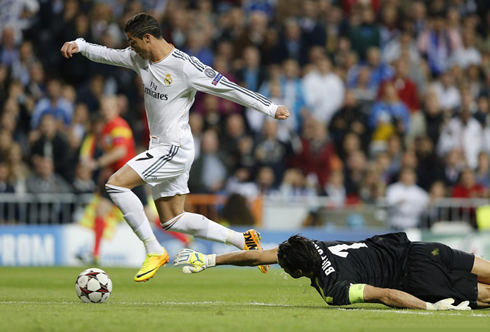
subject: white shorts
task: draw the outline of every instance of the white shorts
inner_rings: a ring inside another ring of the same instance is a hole
[[[189,194],[188,184],[189,174],[194,157],[194,148],[189,150],[173,145],[165,145],[152,148],[142,153],[130,160],[127,164],[137,172],[141,178],[151,186],[152,197],[155,200],[162,197],[169,197],[181,194]]]

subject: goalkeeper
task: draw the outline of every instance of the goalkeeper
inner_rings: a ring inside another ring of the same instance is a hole
[[[312,285],[329,305],[347,305],[357,303],[382,303],[390,307],[433,310],[469,310],[473,308],[490,307],[490,262],[470,254],[449,247],[441,243],[413,242],[409,241],[405,233],[391,233],[356,242],[336,241],[316,241],[297,235],[291,237],[274,249],[259,251],[242,251],[221,255],[206,255],[184,248],[177,256],[174,262],[175,267],[183,265],[183,273],[196,273],[217,265],[253,266],[278,263],[293,278],[308,277]]]

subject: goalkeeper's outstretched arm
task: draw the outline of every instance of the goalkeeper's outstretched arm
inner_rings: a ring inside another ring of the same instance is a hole
[[[221,255],[216,256],[216,265],[224,265],[247,266],[253,266],[264,265],[277,264],[277,247],[272,249],[267,250],[263,250],[239,251]]]
[[[219,265],[251,266],[264,265],[268,265],[277,263],[277,248],[267,250],[260,250],[242,251],[221,255],[212,254],[208,255],[203,254],[190,249],[182,249],[176,257],[174,261],[174,266],[183,266],[182,270],[185,274],[198,273],[206,269]]]

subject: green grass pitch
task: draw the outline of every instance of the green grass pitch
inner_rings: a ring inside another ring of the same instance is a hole
[[[262,275],[256,268],[217,268],[195,275],[183,275],[179,269],[166,267],[147,283],[136,283],[131,280],[137,269],[103,268],[113,280],[113,293],[105,304],[83,304],[75,294],[74,285],[76,277],[85,268],[1,268],[0,270],[0,331],[163,331],[320,331],[490,331],[490,310],[480,310],[469,312],[431,312],[412,310],[395,310],[379,305],[359,305],[341,308],[327,306],[305,278],[296,280],[285,276],[281,269],[273,269],[266,275]]]

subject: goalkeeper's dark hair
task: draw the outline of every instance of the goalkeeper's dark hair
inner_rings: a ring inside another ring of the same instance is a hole
[[[160,25],[156,19],[152,16],[148,14],[144,13],[140,13],[135,15],[128,20],[125,25],[125,32],[129,32],[134,36],[140,39],[147,33],[153,36],[158,39],[162,38],[162,34]]]
[[[283,266],[291,271],[299,269],[304,273],[314,272],[316,268],[321,265],[321,258],[316,249],[312,241],[309,239],[299,235],[294,235],[287,240],[281,243],[278,248],[277,255],[281,261]]]

